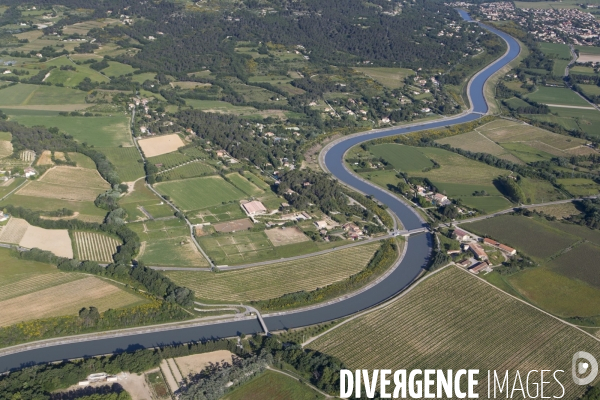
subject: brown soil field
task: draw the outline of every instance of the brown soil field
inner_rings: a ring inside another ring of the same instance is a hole
[[[11,142],[9,141],[3,140],[1,141],[0,142],[0,158],[3,158],[9,156],[13,153],[13,147]]]
[[[66,315],[75,315],[84,306],[95,306],[102,312],[110,308],[119,308],[143,301],[137,296],[95,277],[87,277],[82,279],[56,286],[33,293],[0,302],[0,308],[2,312],[0,316],[0,326],[5,326],[28,320]]]
[[[551,215],[557,218],[564,218],[573,215],[580,214],[580,212],[573,203],[566,203],[564,204],[559,204],[547,206],[537,207],[533,208],[533,210],[545,213],[546,214]]]
[[[15,244],[19,244],[19,243],[25,234],[29,225],[25,220],[12,217],[8,222],[0,231],[0,242],[7,243]]]
[[[64,229],[46,229],[35,226],[29,225],[24,235],[20,241],[19,245],[26,248],[38,248],[44,250],[50,251],[56,255],[62,257],[73,258],[73,251],[68,230]]]
[[[195,375],[202,371],[212,363],[213,364],[226,362],[230,364],[232,363],[232,353],[226,350],[220,350],[212,352],[181,357],[175,359],[176,364],[184,377],[187,377],[191,374]]]
[[[29,183],[21,188],[16,194],[35,197],[51,198],[74,201],[94,201],[99,194],[109,189],[110,185],[102,178],[96,170],[77,167],[59,166],[50,169],[37,180]]]
[[[138,143],[144,153],[145,157],[151,157],[160,155],[172,152],[185,145],[181,139],[177,134],[168,134],[170,135],[159,136],[146,139],[138,140]]]
[[[32,293],[35,293],[45,289],[81,279],[86,276],[82,274],[70,272],[69,273],[52,271],[46,273],[34,272],[30,272],[25,270],[20,274],[15,276],[4,277],[0,286],[0,301],[2,301]]]
[[[50,165],[54,164],[52,160],[51,159],[51,151],[47,150],[44,150],[38,159],[36,163],[36,165]]]
[[[174,377],[172,372],[166,359],[163,359],[160,364],[160,368],[167,384],[173,393],[177,391],[179,387],[178,383]]]
[[[293,227],[286,227],[284,228],[277,228],[273,229],[265,230],[265,233],[274,246],[280,246],[290,244],[303,242],[311,240],[297,228]]]
[[[109,263],[113,261],[112,255],[116,252],[117,248],[120,244],[116,239],[98,233],[88,232],[74,232],[73,237],[74,235],[78,258],[81,260],[89,260],[105,262]]]
[[[242,230],[246,230],[254,225],[249,219],[246,218],[242,219],[236,220],[215,224],[213,225],[215,230],[218,232],[233,232]]]
[[[581,63],[585,63],[590,62],[596,63],[600,62],[600,55],[580,53],[577,62]]]

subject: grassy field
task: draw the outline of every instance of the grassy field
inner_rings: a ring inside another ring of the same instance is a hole
[[[415,72],[409,69],[401,68],[369,67],[371,68],[353,68],[356,70],[370,77],[384,86],[391,89],[399,88],[404,86],[404,79],[409,76],[415,74]]]
[[[188,218],[195,223],[203,223],[207,222],[214,223],[227,221],[244,218],[246,215],[243,211],[238,203],[229,203],[225,204],[221,204],[216,206],[206,208],[200,211],[189,213]]]
[[[581,3],[576,0],[565,0],[560,2],[554,1],[533,1],[535,2],[517,1],[515,3],[516,8],[523,8],[546,9],[581,9],[579,5],[577,5]],[[592,4],[596,1],[592,0],[585,4]]]
[[[138,180],[133,187],[133,190],[120,199],[119,203],[127,212],[129,221],[143,220],[147,218],[145,214],[138,208],[143,206],[146,210],[150,210],[157,215],[151,213],[154,217],[174,215],[174,211],[160,198],[146,187],[144,180]]]
[[[27,184],[15,193],[22,196],[30,196],[42,198],[58,199],[70,201],[89,201],[93,202],[99,194],[109,189],[110,185],[102,178],[96,170],[74,167],[57,166],[52,168],[44,173],[40,178]]]
[[[236,187],[240,190],[245,193],[249,196],[258,196],[264,194],[264,190],[258,187],[247,179],[247,178],[243,176],[238,173],[227,174],[226,176],[229,181]]]
[[[77,167],[89,169],[96,169],[96,165],[94,161],[90,158],[84,154],[71,152],[69,155],[70,159],[75,162]]]
[[[0,90],[0,106],[14,106],[37,105],[50,105],[73,104],[84,104],[86,93],[81,91],[53,86],[23,84],[19,84]]]
[[[545,369],[570,371],[572,354],[583,347],[594,353],[600,352],[600,343],[586,334],[494,289],[470,273],[452,267],[441,271],[421,283],[408,293],[387,306],[340,325],[307,346],[339,358],[351,369],[375,369],[384,365],[391,370],[402,369],[410,370],[423,367],[441,369],[475,368],[481,370],[475,392],[485,393],[487,389],[487,370],[510,370],[513,377],[516,370]],[[562,380],[568,398],[578,398],[586,389],[565,376]],[[555,383],[545,385],[545,395],[561,395],[561,388]]]
[[[136,147],[107,147],[97,149],[104,154],[105,154],[109,161],[115,166],[118,176],[125,182],[134,181],[139,178],[145,176],[143,164],[137,161],[142,159]]]
[[[564,185],[565,189],[574,196],[588,196],[593,195],[599,193],[600,185],[594,181],[590,179],[580,178],[568,178],[566,179],[557,179],[557,183]]]
[[[54,316],[75,314],[83,307],[92,305],[98,307],[102,311],[113,308],[145,303],[144,299],[98,278],[73,272],[65,273],[60,271],[53,265],[11,257],[9,249],[0,248],[0,303],[3,311],[0,320],[0,325],[4,326],[21,321]]]
[[[220,177],[216,176],[207,177],[193,178],[183,180],[159,183],[155,185],[157,191],[168,196],[179,206],[184,210],[197,210],[217,205],[222,203],[239,200],[245,197],[243,193]]]
[[[148,162],[156,165],[163,164],[157,168],[160,170],[169,169],[190,161],[198,157],[184,154],[178,151],[174,151],[169,153],[157,156],[152,157],[148,157]]]
[[[588,283],[594,287],[600,290],[600,274],[598,268],[598,260],[600,260],[600,247],[589,243],[585,243],[567,253],[562,255],[551,262],[550,266],[562,274],[570,278]],[[600,315],[600,302],[594,302],[587,300],[596,306],[596,315]]]
[[[10,119],[27,126],[42,125],[48,127],[58,127],[60,130],[73,136],[77,141],[98,147],[104,147],[133,146],[131,139],[129,129],[129,118],[124,115],[103,116],[95,117],[83,117],[61,116],[56,112],[48,112],[7,109],[4,111],[9,115]]]
[[[169,220],[138,222],[127,225],[137,233],[143,243],[138,258],[147,265],[156,266],[207,267],[208,263],[197,249],[191,240],[189,230],[185,222],[178,219]]]
[[[560,59],[569,60],[571,59],[571,55],[569,47],[567,44],[539,42],[539,47],[542,52],[548,56],[555,59]]]
[[[600,95],[600,87],[596,85],[584,84],[579,84],[580,87],[586,95],[591,96],[596,96]]]
[[[256,175],[248,171],[244,171],[243,175],[251,182],[256,186],[263,190],[268,190],[270,189],[270,185],[261,179]]]
[[[262,300],[279,297],[285,294],[304,290],[309,291],[343,280],[363,269],[368,263],[379,246],[378,242],[308,258],[292,261],[218,273],[171,271],[164,272],[176,283],[183,284],[194,290],[198,298],[236,302],[243,301]]]
[[[571,90],[566,88],[557,88],[553,87],[539,86],[536,91],[526,96],[529,99],[536,102],[546,104],[553,104],[574,106],[591,107],[588,103]]]
[[[102,222],[108,211],[96,207],[92,201],[72,201],[60,199],[47,198],[43,198],[36,196],[29,196],[14,194],[1,202],[0,207],[9,204],[34,210],[45,211],[54,211],[62,208],[66,208],[78,213],[77,218],[89,222]]]
[[[267,370],[255,378],[230,392],[221,399],[226,400],[251,400],[274,399],[301,400],[323,399],[323,396],[309,387],[288,376],[275,372]]]
[[[159,175],[166,181],[175,180],[179,180],[188,178],[199,177],[209,175],[215,172],[214,168],[202,162],[197,162],[195,161],[188,164],[181,166],[169,171],[165,172]]]
[[[393,165],[397,170],[410,172],[413,171],[419,171],[433,166],[432,161],[416,148],[402,145],[397,145],[384,144],[372,146],[369,151],[377,157],[381,157]]]
[[[493,238],[533,257],[540,261],[548,258],[575,243],[579,238],[565,233],[536,219],[519,216],[505,215],[496,217],[463,225],[465,229],[475,232],[481,235],[488,235]]]
[[[597,75],[592,67],[578,66],[574,66],[570,68],[570,73],[574,74],[583,75]]]
[[[109,61],[109,66],[101,71],[108,77],[116,77],[128,74],[133,72],[137,70],[129,65],[124,64],[114,61]]]
[[[186,104],[195,109],[198,109],[207,112],[230,114],[242,116],[256,116],[282,118],[285,116],[284,112],[280,110],[259,110],[253,107],[247,106],[235,106],[227,102],[214,100],[206,100],[186,99]]]

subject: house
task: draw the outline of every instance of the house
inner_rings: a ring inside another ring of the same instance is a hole
[[[464,267],[469,267],[471,265],[471,261],[468,259],[461,261],[457,263],[459,266]]]
[[[516,250],[510,247],[496,241],[488,238],[484,238],[482,243],[489,245],[498,249],[504,252],[510,256],[514,256],[516,254]]]
[[[10,215],[2,212],[0,212],[0,222],[6,221],[6,220],[10,218]]]
[[[37,174],[37,172],[34,168],[30,167],[28,167],[24,169],[24,173],[26,178],[30,177]]]
[[[255,200],[256,201],[252,201],[242,204],[242,207],[249,216],[251,216],[259,214],[263,214],[267,212],[267,210],[263,204],[259,201]]]
[[[324,220],[318,220],[320,221],[315,221],[314,223],[317,229],[327,229],[328,226],[326,221]]]
[[[483,261],[488,259],[488,257],[485,251],[478,243],[472,242],[471,242],[469,246],[469,248],[473,253],[478,260],[482,260]]]
[[[223,157],[227,155],[227,152],[224,150],[217,150],[216,152],[216,156],[219,157]]]
[[[489,263],[486,261],[482,261],[469,268],[469,271],[475,274],[477,274],[483,270],[491,270]]]
[[[439,205],[444,205],[448,203],[449,203],[447,196],[444,195],[440,193],[437,193],[432,196],[432,202]]]
[[[467,232],[462,230],[462,229],[456,228],[453,232],[452,234],[452,238],[459,241],[465,241],[470,240],[470,234]]]

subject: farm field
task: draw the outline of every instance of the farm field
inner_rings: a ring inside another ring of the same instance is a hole
[[[10,156],[13,152],[13,147],[11,142],[12,136],[9,132],[0,132],[0,158],[4,158]]]
[[[530,100],[545,104],[554,104],[574,106],[591,107],[588,103],[571,90],[566,88],[557,88],[553,87],[539,86],[536,91],[526,96]]]
[[[493,238],[533,257],[540,261],[546,259],[559,251],[568,247],[577,241],[577,237],[565,233],[544,223],[537,219],[511,215],[502,215],[500,216],[462,225],[467,230],[472,231],[480,235],[488,235]]]
[[[113,61],[108,61],[109,66],[101,71],[108,77],[116,77],[132,73],[137,70],[129,65],[123,64],[119,62]]]
[[[304,290],[309,291],[343,280],[365,268],[380,245],[377,243],[371,243],[363,246],[359,246],[332,252],[322,255],[291,261],[217,273],[205,272],[164,271],[174,282],[181,284],[185,283],[190,289],[194,290],[197,298],[206,299],[238,302],[243,301],[264,300],[279,297],[285,294]]]
[[[26,221],[19,218],[11,217],[6,225],[4,225],[0,231],[0,242],[12,244],[17,244],[22,247],[29,248],[37,248],[53,252],[56,256],[72,258],[73,254],[70,238],[67,229],[46,229],[31,225]]]
[[[208,267],[208,263],[191,240],[190,236],[190,232],[185,222],[178,219],[170,219],[172,220],[150,221],[132,223],[128,226],[137,233],[142,243],[138,258],[147,265],[154,266]]]
[[[354,68],[354,70],[358,71],[370,77],[384,86],[391,89],[399,88],[404,86],[404,79],[409,76],[416,73],[410,69],[402,68],[368,67],[370,68]]]
[[[85,92],[77,90],[52,86],[25,84],[19,84],[0,90],[0,106],[21,106],[52,105],[75,104],[85,104]]]
[[[581,9],[578,2],[575,0],[565,0],[560,2],[552,1],[541,1],[537,2],[535,1],[531,2],[525,1],[518,1],[514,3],[517,8],[524,8],[547,9]],[[594,3],[591,0],[590,3]]]
[[[228,203],[206,208],[200,211],[190,213],[189,219],[195,223],[216,223],[240,219],[247,218],[246,214],[242,210],[240,206],[237,202],[232,203]]]
[[[160,174],[162,181],[178,180],[209,175],[215,172],[214,168],[202,162],[193,161],[188,164],[181,166],[169,171]]]
[[[236,220],[218,223],[213,225],[212,226],[216,232],[233,232],[250,229],[253,225],[252,221],[246,217],[242,219]]]
[[[414,147],[395,144],[394,145],[386,144],[372,146],[369,150],[374,156],[383,158],[394,166],[398,170],[410,172],[411,171],[420,171],[433,165],[430,159]]]
[[[26,178],[22,177],[18,177],[20,178],[14,178],[10,179],[7,181],[0,184],[0,198],[5,196],[16,188],[26,180]]]
[[[578,86],[582,89],[585,94],[591,97],[600,95],[600,87],[596,85],[586,84],[581,84]]]
[[[309,387],[286,375],[274,371],[266,370],[260,375],[232,391],[224,396],[222,400],[251,400],[274,399],[303,400],[323,399],[323,396]]]
[[[139,139],[138,144],[144,153],[145,157],[152,157],[157,156],[175,151],[180,147],[185,146],[179,135],[175,134],[169,134],[143,139]]]
[[[588,283],[597,289],[600,289],[600,269],[597,260],[600,260],[600,247],[589,243],[585,243],[567,253],[562,255],[551,262],[550,266],[558,272],[570,278]],[[600,314],[600,307],[598,307],[598,311],[596,315]]]
[[[127,212],[129,222],[139,220],[143,220],[147,219],[146,215],[138,208],[143,207],[146,209],[150,209],[158,215],[162,216],[173,215],[175,211],[160,198],[146,187],[144,180],[137,180],[128,193],[120,199],[119,203]]]
[[[84,306],[94,305],[101,312],[111,309],[134,305],[143,304],[146,300],[134,294],[124,290],[97,277],[86,276],[75,281],[65,283],[31,293],[5,300],[0,302],[3,311],[0,317],[0,326],[5,326],[28,320],[66,315],[75,315]]]
[[[178,151],[174,151],[169,153],[161,155],[147,158],[149,163],[155,164],[160,171],[173,168],[194,160],[201,156],[198,154],[184,154]]]
[[[570,73],[580,75],[597,75],[592,67],[588,67],[576,65],[570,68]],[[593,57],[597,57],[599,56],[595,56]]]
[[[113,238],[103,234],[92,232],[81,232],[77,231],[73,233],[77,257],[76,258],[80,260],[89,260],[109,263],[113,262],[112,256],[116,251],[121,242]]]
[[[109,189],[110,185],[94,170],[76,167],[57,166],[48,170],[37,180],[28,183],[16,192],[16,195],[65,200],[70,201],[86,201],[93,202],[99,194]]]
[[[389,305],[357,318],[335,328],[306,346],[337,357],[351,369],[375,369],[383,365],[392,370],[421,368],[425,365],[434,365],[441,370],[462,368],[466,364],[481,371],[498,369],[499,364],[514,376],[516,370],[529,370],[533,364],[537,369],[570,370],[572,354],[583,346],[594,352],[600,352],[600,343],[583,332],[565,324],[493,288],[473,275],[451,266],[439,272],[422,282],[412,290]],[[586,389],[576,385],[569,379],[564,379],[565,390],[570,398],[578,398]],[[480,372],[475,392],[486,393],[487,375]],[[546,386],[545,393],[561,395],[561,387],[555,382]],[[473,299],[477,299],[477,306],[473,307]]]
[[[591,136],[600,137],[600,112],[592,109],[574,109],[555,107],[550,107],[552,114],[528,115],[528,118],[539,121],[558,124],[569,130],[577,130],[579,129]]]
[[[198,109],[207,112],[227,114],[242,116],[260,116],[265,118],[270,116],[275,118],[280,117],[280,118],[285,116],[284,112],[280,110],[259,110],[253,107],[247,106],[235,106],[227,102],[214,100],[206,100],[186,99],[186,104],[195,109]]]
[[[66,200],[35,196],[26,196],[13,194],[0,203],[0,207],[4,205],[10,204],[34,210],[45,211],[54,211],[58,209],[65,208],[69,209],[77,213],[77,219],[89,222],[102,222],[107,212],[95,206],[92,201],[70,201]]]
[[[227,363],[232,364],[232,358],[233,354],[227,350],[217,350],[212,352],[190,355],[189,356],[177,357],[173,359],[183,377],[187,377],[191,374],[196,374],[201,371],[202,371],[211,364],[221,363],[219,364]]]
[[[63,70],[56,68],[50,71],[50,74],[45,81],[53,84],[61,84],[67,87],[75,87],[81,83],[85,78],[89,78],[93,81],[104,82],[110,81],[107,77],[92,69],[87,65],[76,65],[65,59],[65,61],[61,63],[54,63],[60,65],[70,65],[76,68],[76,71],[68,70]],[[49,66],[52,63],[48,63]]]
[[[142,159],[136,147],[110,147],[106,148],[98,148],[98,151],[102,152],[115,167],[118,175],[122,181],[127,182],[134,181],[139,178],[145,176],[143,163],[137,161]]]
[[[271,242],[275,247],[289,244],[305,242],[310,240],[301,230],[296,227],[287,227],[283,228],[277,228],[265,230],[265,233]]]
[[[179,207],[186,211],[193,210],[197,210],[217,205],[222,203],[239,200],[245,197],[245,194],[222,178],[217,176],[193,178],[183,180],[157,183],[155,186],[156,190],[162,194],[168,195]]]
[[[129,118],[124,115],[85,117],[61,116],[56,112],[49,112],[5,109],[5,111],[9,116],[9,118],[26,126],[32,126],[41,125],[49,127],[57,127],[62,131],[71,135],[79,142],[98,147],[117,147],[121,145],[125,147],[132,146],[129,130]]]
[[[269,190],[271,186],[264,181],[254,174],[248,171],[244,171],[243,175],[251,182],[258,187],[263,190]]]
[[[226,174],[226,178],[236,187],[243,192],[249,196],[258,196],[264,194],[264,190],[258,187],[251,182],[246,178],[238,173]]]
[[[559,43],[554,43],[540,42],[539,45],[540,50],[545,54],[555,59],[558,58],[558,59],[571,60],[571,55],[570,50],[568,45]]]
[[[265,232],[240,231],[226,235],[212,236],[205,236],[198,238],[199,243],[216,265],[234,265],[258,262],[306,254],[339,246],[348,243],[344,241],[340,242],[303,242],[287,244],[279,244],[276,246],[270,241]]]

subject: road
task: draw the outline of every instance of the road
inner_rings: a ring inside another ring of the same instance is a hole
[[[236,336],[242,333],[249,334],[264,331],[258,319],[254,319],[191,323],[185,328],[173,323],[169,326],[131,329],[125,332],[115,331],[88,335],[83,339],[76,337],[58,339],[47,344],[31,343],[23,350],[0,349],[0,372],[26,365],[80,357],[122,352],[169,344]],[[400,219],[406,230],[426,228],[425,223],[406,203],[384,190],[371,185],[357,178],[344,167],[343,155],[350,147],[367,140],[468,122],[478,119],[489,111],[483,91],[487,79],[519,55],[519,45],[512,37],[491,27],[480,25],[499,36],[509,45],[505,54],[473,77],[466,88],[472,108],[466,112],[452,118],[347,136],[326,146],[322,158],[324,165],[338,180],[363,192],[372,194]],[[375,306],[395,296],[408,287],[427,265],[431,253],[433,237],[428,233],[410,236],[405,246],[405,253],[401,260],[386,277],[367,289],[326,304],[304,309],[262,315],[263,323],[269,331],[274,331],[311,325],[351,315]],[[468,21],[472,21],[466,12],[458,11]]]

